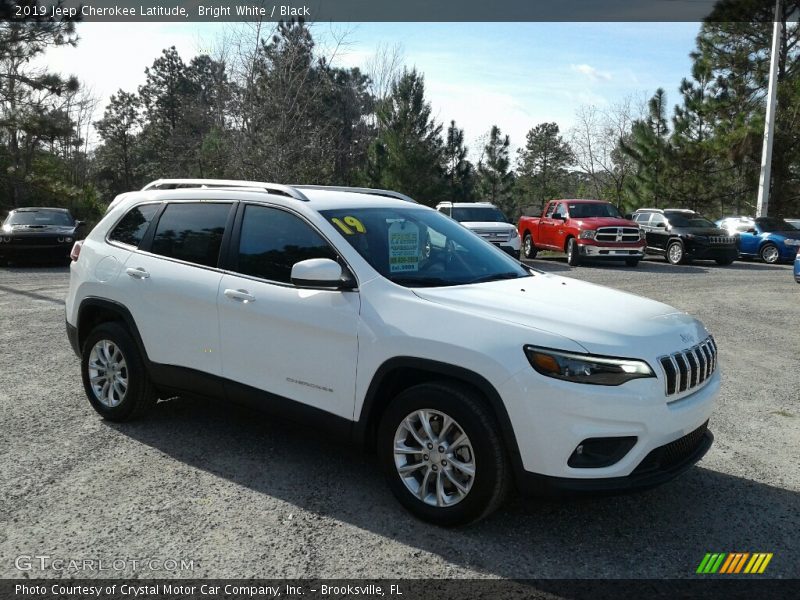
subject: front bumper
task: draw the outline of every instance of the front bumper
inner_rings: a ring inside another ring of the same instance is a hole
[[[645,255],[645,245],[644,241],[637,243],[617,243],[619,244],[605,242],[599,243],[591,239],[577,239],[578,250],[581,257],[606,260],[614,260],[643,259]]]
[[[705,423],[701,427],[677,440],[652,451],[630,475],[621,477],[590,479],[569,478],[545,476],[527,472],[517,477],[517,487],[525,495],[566,496],[585,494],[615,494],[647,490],[664,484],[687,470],[702,458],[713,444],[714,436]]]
[[[499,390],[512,423],[520,458],[516,474],[522,490],[539,491],[541,487],[551,488],[600,490],[630,489],[648,487],[670,479],[701,458],[711,444],[712,436],[701,436],[707,439],[678,461],[651,469],[645,469],[654,451],[674,443],[702,427],[709,420],[719,391],[721,378],[719,369],[700,386],[679,397],[665,396],[665,382],[662,372],[653,378],[633,380],[621,386],[586,385],[546,378],[531,370],[522,371],[507,381]],[[613,464],[594,468],[568,466],[568,460],[586,439],[636,437],[635,444]]]
[[[738,248],[734,246],[719,246],[694,243],[696,244],[685,244],[684,247],[687,257],[702,260],[704,259],[709,260],[735,260],[739,256]]]
[[[0,257],[7,259],[28,259],[32,260],[55,259],[69,256],[73,243],[60,243],[55,240],[39,240],[12,239],[10,242],[0,242]]]

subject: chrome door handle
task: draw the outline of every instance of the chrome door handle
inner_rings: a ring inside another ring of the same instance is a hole
[[[225,289],[223,293],[227,297],[233,300],[236,300],[245,303],[249,303],[253,302],[257,299],[246,290],[240,289],[236,290],[232,289]]]
[[[126,273],[130,276],[134,278],[141,279],[146,279],[150,277],[150,275],[148,271],[141,267],[137,268],[127,268]]]

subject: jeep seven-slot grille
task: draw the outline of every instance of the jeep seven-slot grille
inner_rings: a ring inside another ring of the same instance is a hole
[[[624,227],[605,227],[601,228],[598,228],[595,238],[596,241],[607,242],[616,242],[625,243],[638,242],[640,239],[640,231],[638,228]]]
[[[711,335],[706,340],[691,348],[662,357],[659,360],[665,376],[667,396],[682,393],[698,386],[711,377],[717,366],[717,347]]]
[[[707,239],[709,239],[710,244],[721,245],[735,245],[735,238],[730,236],[711,236]]]

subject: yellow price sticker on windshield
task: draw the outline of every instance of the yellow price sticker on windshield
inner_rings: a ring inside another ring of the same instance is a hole
[[[355,233],[366,233],[366,229],[359,219],[352,216],[347,216],[342,219],[336,218],[332,218],[331,221],[340,228],[341,231],[347,235],[352,235]]]

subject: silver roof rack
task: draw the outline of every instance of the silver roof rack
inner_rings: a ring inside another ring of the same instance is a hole
[[[294,186],[271,183],[240,180],[210,179],[159,179],[148,183],[141,191],[154,190],[183,189],[183,188],[228,189],[246,188],[290,197],[302,201],[309,201],[307,197]]]
[[[387,197],[414,203],[417,203],[417,201],[408,196],[398,192],[389,190],[378,189],[357,187],[341,186],[311,185],[293,185],[292,187],[299,190],[305,189],[314,190],[323,190],[349,192],[373,195]]]

